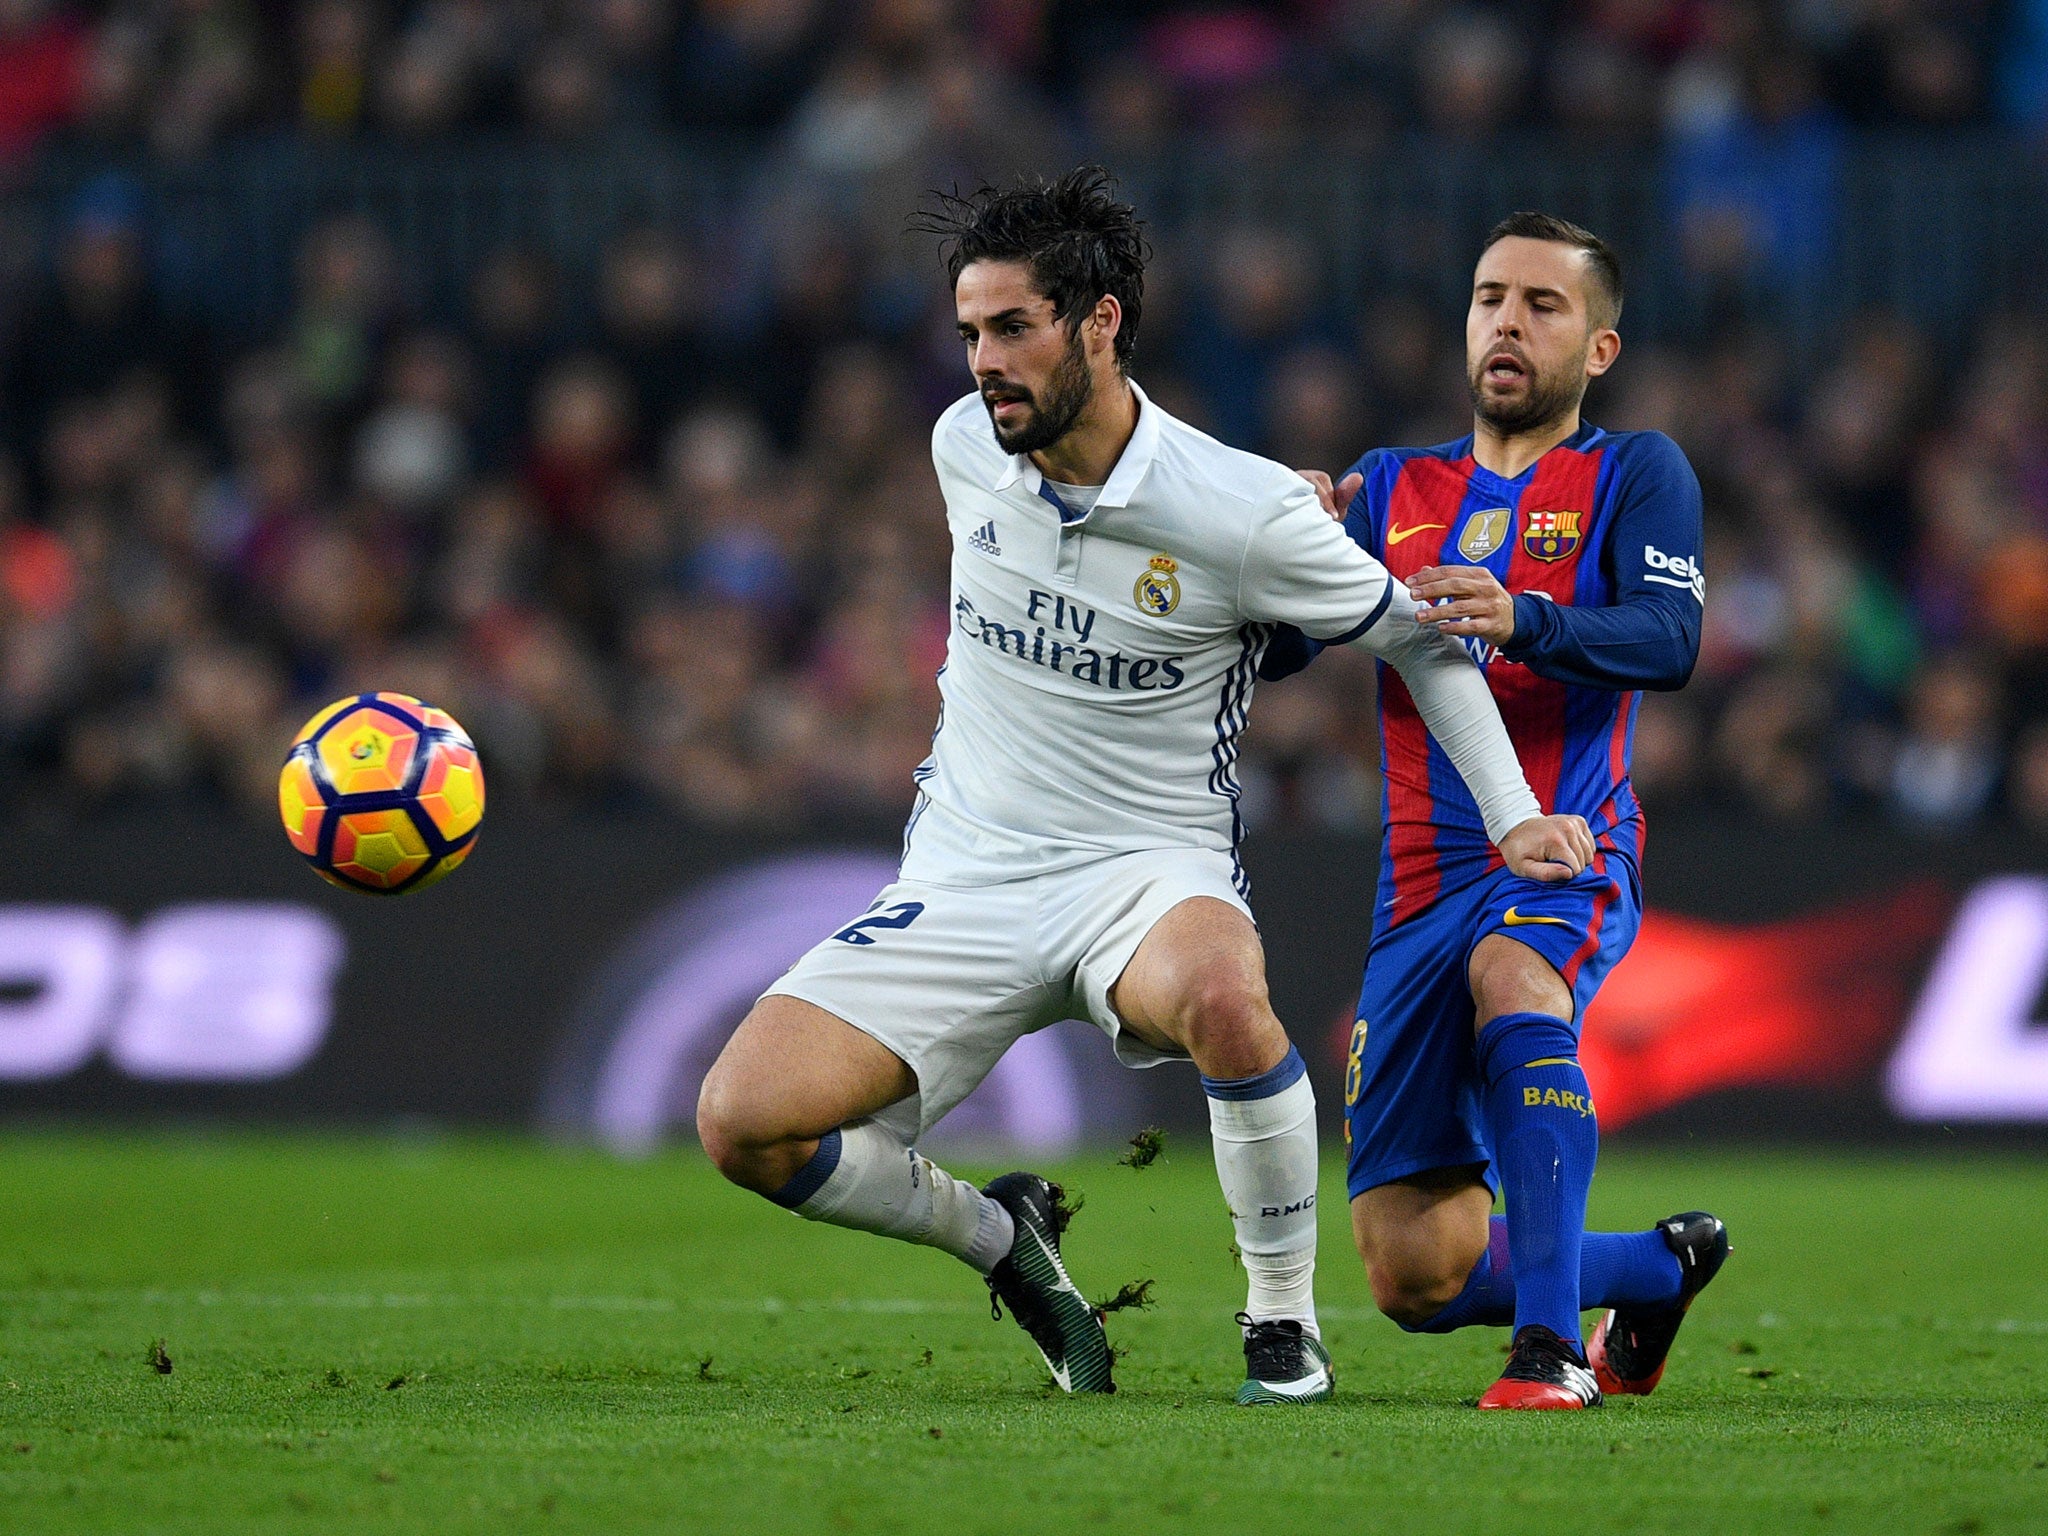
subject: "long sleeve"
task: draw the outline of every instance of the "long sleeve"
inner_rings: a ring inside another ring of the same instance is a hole
[[[1247,618],[1290,625],[1316,647],[1353,644],[1385,660],[1402,674],[1428,727],[1468,785],[1495,843],[1521,821],[1542,814],[1538,800],[1528,785],[1484,676],[1460,645],[1413,622],[1412,594],[1355,537],[1324,514],[1305,481],[1289,488],[1266,522],[1250,535],[1240,576],[1239,599]]]
[[[1528,784],[1484,675],[1457,641],[1411,621],[1375,625],[1351,643],[1383,659],[1400,674],[1426,725],[1470,790],[1484,820],[1488,837],[1497,845],[1515,825],[1542,814],[1540,803]],[[1414,601],[1404,585],[1397,581],[1393,606],[1404,616],[1413,613]]]
[[[1541,676],[1567,684],[1614,690],[1681,688],[1689,678],[1699,652],[1705,581],[1700,566],[1702,531],[1701,492],[1696,476],[1676,445],[1660,434],[1645,433],[1637,440],[1638,450],[1621,466],[1606,551],[1617,601],[1604,606],[1561,606],[1529,591],[1515,596],[1515,636],[1501,654]]]
[[[1396,582],[1364,545],[1323,512],[1309,483],[1287,473],[1279,478],[1278,493],[1249,520],[1236,591],[1237,606],[1248,620],[1286,626],[1318,638],[1318,644],[1342,644],[1379,625],[1390,610]]]

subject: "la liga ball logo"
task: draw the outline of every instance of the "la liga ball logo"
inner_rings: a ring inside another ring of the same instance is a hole
[[[418,890],[446,877],[474,848],[485,806],[484,778],[475,746],[461,726],[445,712],[406,694],[382,692],[349,696],[314,714],[293,740],[280,777],[279,810],[288,840],[325,880],[347,889],[388,896]]]

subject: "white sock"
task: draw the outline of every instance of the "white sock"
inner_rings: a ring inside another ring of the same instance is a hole
[[[1237,1242],[1250,1285],[1245,1312],[1255,1321],[1294,1319],[1319,1337],[1313,1298],[1318,1160],[1314,1094],[1298,1054],[1292,1050],[1280,1067],[1255,1079],[1221,1081],[1204,1077],[1219,1178],[1233,1217]],[[1265,1085],[1277,1079],[1286,1085],[1272,1092]]]
[[[774,1197],[806,1218],[935,1247],[959,1257],[986,1275],[1009,1252],[1014,1241],[1014,1222],[1006,1209],[963,1181],[956,1179],[873,1122],[861,1122],[842,1127],[821,1140],[819,1151],[784,1193],[804,1192],[799,1200]]]

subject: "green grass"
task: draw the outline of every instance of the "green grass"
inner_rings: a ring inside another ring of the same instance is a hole
[[[1349,1243],[1334,1169],[1325,1187],[1323,1314],[1341,1375],[1335,1403],[1297,1411],[1229,1407],[1240,1363],[1228,1317],[1243,1295],[1206,1149],[1181,1138],[1143,1172],[1095,1154],[1059,1171],[1088,1197],[1068,1247],[1084,1290],[1154,1276],[1158,1307],[1113,1319],[1122,1390],[1109,1400],[1051,1394],[1021,1332],[990,1320],[981,1284],[951,1259],[803,1223],[723,1185],[692,1155],[633,1165],[519,1142],[12,1135],[0,1151],[0,1532],[483,1532],[1564,1531],[1994,1533],[2048,1528],[2048,1173],[2027,1159],[1610,1154],[1595,1190],[1596,1217],[1630,1226],[1696,1203],[1728,1217],[1737,1252],[1688,1323],[1661,1391],[1582,1415],[1476,1415],[1465,1406],[1498,1371],[1499,1332],[1409,1338],[1373,1313]],[[162,1376],[145,1359],[159,1338],[175,1367]]]

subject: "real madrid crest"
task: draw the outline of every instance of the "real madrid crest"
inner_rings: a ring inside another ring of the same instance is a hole
[[[1507,539],[1512,514],[1509,508],[1497,507],[1474,512],[1467,519],[1456,545],[1464,558],[1475,563],[1483,561],[1503,546]]]
[[[1525,552],[1535,559],[1552,562],[1568,558],[1576,549],[1580,539],[1580,526],[1583,513],[1577,510],[1537,510],[1528,513],[1522,541]]]
[[[1155,617],[1164,617],[1175,611],[1181,599],[1181,588],[1177,575],[1178,563],[1173,557],[1162,553],[1151,557],[1147,570],[1138,577],[1133,589],[1134,602],[1140,610]]]

